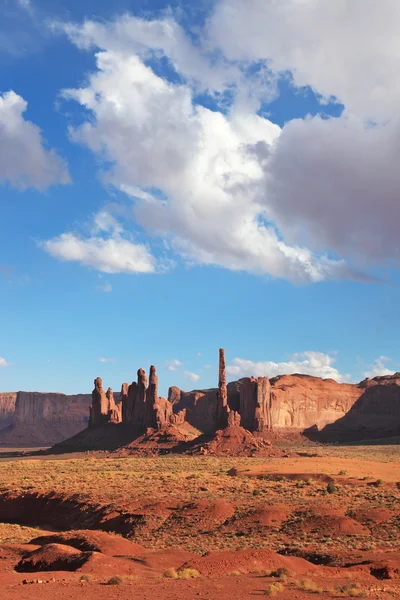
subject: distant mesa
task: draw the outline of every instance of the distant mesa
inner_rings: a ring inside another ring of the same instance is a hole
[[[54,444],[74,435],[87,426],[88,422],[88,406],[91,400],[90,394],[67,395],[60,393],[49,393],[20,391],[13,393],[0,393],[0,446],[4,446],[17,448],[24,447],[44,447]]]
[[[151,365],[148,380],[145,370],[138,369],[136,382],[122,384],[118,402],[114,401],[112,391],[104,392],[101,378],[95,379],[88,429],[57,446],[57,450],[96,449],[114,450],[122,455],[144,455],[160,453],[181,452],[206,454],[261,455],[275,456],[279,454],[270,444],[276,434],[285,440],[285,435],[297,433],[319,441],[355,440],[367,437],[383,437],[400,434],[400,375],[366,380],[357,385],[338,383],[331,379],[324,380],[316,377],[298,374],[275,377],[250,377],[227,383],[224,349],[220,349],[218,388],[185,392],[174,385],[169,389],[168,400],[159,396],[156,368]],[[380,405],[379,398],[383,400],[384,406]]]
[[[264,377],[249,377],[228,383],[226,376],[225,352],[220,348],[218,387],[186,392],[175,386],[169,388],[168,399],[159,396],[158,378],[155,366],[151,365],[148,378],[144,369],[139,368],[135,382],[122,384],[120,394],[109,388],[105,391],[101,377],[95,378],[93,393],[72,396],[32,392],[0,393],[0,445],[18,447],[55,445],[56,451],[109,450],[142,455],[161,452],[220,453],[245,454],[273,453],[271,447],[260,442],[300,436],[323,442],[343,442],[394,437],[400,435],[400,373],[365,380],[358,384],[347,384],[301,374],[285,375],[272,378]]]

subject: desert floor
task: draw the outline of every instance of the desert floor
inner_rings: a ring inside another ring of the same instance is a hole
[[[223,599],[273,596],[280,599],[367,597],[374,598],[400,598],[400,446],[307,446],[289,449],[302,455],[274,459],[165,456],[150,458],[115,458],[105,453],[39,457],[20,454],[17,449],[0,451],[0,597],[9,600],[40,599],[75,599],[84,593],[86,600],[119,599]]]

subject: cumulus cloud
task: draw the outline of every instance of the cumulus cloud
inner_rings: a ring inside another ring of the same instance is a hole
[[[293,355],[290,361],[285,362],[259,361],[253,361],[240,358],[234,358],[231,364],[227,365],[226,369],[228,374],[238,379],[244,377],[259,377],[263,376],[274,377],[279,375],[296,373],[309,375],[326,379],[330,378],[342,383],[350,377],[347,375],[343,375],[334,367],[335,359],[331,356],[320,352],[306,351],[308,352],[298,353]]]
[[[235,81],[241,78],[240,69],[225,59],[222,55],[218,57],[211,51],[208,57],[206,52],[201,52],[184,30],[172,17],[148,20],[126,14],[113,21],[103,23],[96,21],[87,20],[82,25],[55,23],[54,28],[63,30],[78,47],[84,50],[102,48],[128,62],[135,55],[139,55],[142,60],[157,59],[161,56],[165,57],[178,76],[189,82],[200,91],[209,91],[213,93],[223,93]]]
[[[86,266],[94,268],[101,272],[110,274],[121,273],[156,273],[157,264],[155,259],[146,246],[135,242],[122,236],[123,230],[114,218],[103,211],[94,218],[94,230],[95,234],[89,237],[81,237],[75,233],[64,233],[57,237],[38,243],[44,250],[55,258],[64,261],[74,261]],[[100,236],[107,233],[108,237]]]
[[[69,183],[70,179],[65,162],[57,154],[54,150],[47,150],[39,128],[31,122],[24,119],[23,115],[27,108],[27,102],[12,90],[0,96],[0,183],[7,183],[19,189],[34,188],[42,190],[52,185]]]
[[[334,96],[352,112],[368,118],[385,119],[398,113],[400,47],[398,32],[400,25],[400,3],[396,0],[385,0],[384,7],[374,0],[252,0],[218,0],[207,30],[210,45],[220,47],[228,59],[254,61],[267,60],[270,68],[279,72],[290,72],[296,86],[310,86],[318,93],[327,98]]]
[[[398,113],[400,45],[397,33],[400,25],[400,4],[395,0],[386,0],[384,12],[374,0],[286,0],[278,2],[259,0],[219,0],[208,25],[209,44],[219,46],[229,59],[250,62],[266,60],[270,69],[290,77],[295,87],[309,86],[326,100],[334,98],[345,106],[340,118],[308,118],[288,122],[268,154],[268,161],[261,156],[266,179],[260,190],[260,201],[288,244],[305,246],[314,252],[321,253],[330,249],[343,258],[360,266],[385,265],[390,261],[400,262],[400,248],[395,224],[398,219],[398,192],[400,180],[398,165],[400,154],[398,142],[400,127]]]
[[[166,362],[166,367],[168,371],[173,372],[177,370],[182,367],[183,367],[183,363],[180,361],[176,359],[174,359]]]
[[[112,358],[100,357],[99,361],[104,364],[109,363],[116,363],[116,359],[114,358]]]
[[[0,368],[5,368],[9,366],[10,366],[10,362],[9,364],[6,359],[4,357],[0,357]]]
[[[398,191],[400,187],[400,173],[398,167],[400,152],[398,141],[400,132],[400,123],[367,127],[357,118],[325,119],[317,117],[307,120],[293,120],[285,126],[265,168],[266,178],[261,200],[289,243],[306,245],[317,253],[333,247],[341,256],[352,257],[360,264],[364,262],[382,263],[393,258],[400,262],[397,222],[399,213]]]
[[[374,361],[374,362],[364,374],[365,377],[373,378],[378,376],[389,375],[394,373],[393,368],[392,370],[388,369],[387,364],[393,362],[391,358],[385,356],[381,356]]]
[[[147,230],[169,240],[170,246],[190,264],[218,265],[233,270],[245,270],[258,274],[267,274],[300,283],[351,276],[343,261],[330,258],[324,253],[318,256],[305,247],[286,244],[274,226],[267,219],[267,212],[260,202],[260,186],[264,186],[265,174],[256,149],[262,145],[268,155],[281,131],[279,127],[239,104],[226,114],[209,109],[195,102],[194,88],[187,82],[173,83],[157,75],[145,61],[135,41],[139,36],[135,20],[123,21],[123,34],[114,23],[100,25],[90,22],[67,29],[71,39],[82,48],[96,47],[97,70],[88,77],[88,86],[78,89],[64,90],[63,96],[80,104],[89,116],[80,127],[70,130],[71,139],[87,146],[110,166],[104,176],[109,183],[132,196],[135,206],[134,214],[137,221]],[[180,62],[176,60],[176,68],[185,71]],[[148,45],[155,44],[154,40],[145,37]],[[172,53],[165,45],[163,51]]]
[[[197,374],[189,371],[184,371],[184,378],[189,381],[193,383],[197,383],[200,379],[200,375]]]
[[[334,279],[369,279],[361,272],[372,267],[400,262],[397,228],[399,176],[399,150],[398,83],[400,6],[397,0],[387,0],[384,12],[374,0],[299,0],[265,1],[219,0],[195,44],[173,18],[145,20],[127,15],[113,21],[61,25],[71,41],[83,51],[95,52],[97,66],[82,88],[63,90],[63,97],[82,106],[82,125],[70,129],[70,139],[91,149],[103,163],[103,179],[132,198],[134,219],[150,234],[158,236],[188,264],[214,265],[303,283]],[[310,86],[320,98],[322,114],[325,101],[336,99],[345,106],[340,118],[308,118],[289,121],[282,129],[260,114],[260,101],[272,98],[278,77],[290,78],[294,87]],[[213,96],[215,105],[212,111],[199,98],[199,92]],[[158,76],[166,61],[174,73],[169,78]]]

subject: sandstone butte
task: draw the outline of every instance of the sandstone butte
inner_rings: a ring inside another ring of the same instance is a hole
[[[20,391],[15,393],[0,393],[0,445],[15,447],[32,446],[46,446],[58,442],[77,433],[86,427],[88,422],[88,406],[92,400],[90,394],[67,395],[60,393],[49,393]]]
[[[244,378],[227,384],[224,349],[219,350],[219,377],[218,388],[185,392],[174,386],[169,389],[168,399],[158,396],[158,380],[155,367],[151,365],[148,383],[145,371],[139,368],[136,382],[122,384],[119,403],[113,405],[103,389],[101,378],[96,378],[90,410],[89,429],[95,429],[107,423],[122,423],[133,428],[157,430],[186,423],[202,433],[210,433],[233,426],[239,426],[260,436],[272,432],[302,432],[316,439],[337,440],[360,439],[400,435],[400,374],[369,379],[357,384],[338,383],[331,379],[324,379],[298,374],[275,377]]]
[[[344,441],[381,438],[400,435],[400,373],[365,380],[358,384],[337,383],[333,380],[298,374],[275,377],[250,377],[227,383],[224,349],[219,352],[219,379],[217,388],[186,392],[174,386],[170,388],[166,399],[159,396],[156,368],[151,365],[148,378],[144,369],[138,369],[136,382],[122,384],[121,392],[114,394],[111,388],[104,390],[101,378],[96,378],[92,394],[67,395],[34,392],[0,393],[0,444],[17,446],[30,445],[48,445],[62,441],[89,427],[90,432],[107,423],[126,426],[125,430],[145,431],[150,428],[157,431],[170,426],[180,427],[184,424],[200,433],[209,434],[230,426],[239,426],[260,436],[273,432],[284,435],[289,432],[301,432],[309,437],[323,441]],[[89,420],[88,409],[91,402]]]

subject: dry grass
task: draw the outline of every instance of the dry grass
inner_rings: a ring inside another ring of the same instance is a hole
[[[301,590],[311,593],[317,594],[325,592],[324,591],[324,590],[318,583],[313,580],[309,578],[303,578],[296,582],[297,587]]]
[[[183,579],[183,580],[200,578],[201,574],[195,569],[187,568],[181,569],[178,571],[172,567],[167,569],[164,573],[164,577],[172,579]]]
[[[347,512],[364,506],[396,509],[399,493],[396,487],[362,485],[355,487],[341,485],[335,494],[327,494],[325,485],[310,479],[303,487],[295,481],[232,477],[227,474],[234,465],[249,469],[265,463],[265,459],[168,456],[164,457],[115,459],[89,455],[85,458],[69,460],[35,460],[0,462],[0,492],[38,492],[73,496],[76,501],[108,505],[117,511],[128,511],[133,502],[140,506],[151,501],[163,503],[173,499],[178,516],[186,503],[201,500],[223,500],[233,505],[238,521],[256,507],[285,503],[293,513],[298,515],[320,501]],[[210,531],[207,536],[196,532],[187,533],[187,525],[182,525],[178,518],[154,529],[134,528],[135,541],[150,548],[159,549],[178,546],[201,554],[209,550],[233,550],[247,548],[268,548],[278,551],[287,546],[293,554],[311,546],[318,552],[327,552],[331,548],[353,552],[373,546],[388,549],[395,547],[400,533],[400,523],[393,521],[372,530],[369,537],[358,535],[333,537],[322,530],[305,532],[301,528],[301,517],[295,516],[281,526],[266,529],[257,523],[238,532],[220,527]],[[383,463],[400,459],[400,447],[393,446],[371,447],[318,447],[311,448],[324,459],[329,456],[358,460],[362,457],[377,460]],[[39,535],[40,531],[24,528],[5,531],[0,527],[0,541],[12,541],[25,542]],[[287,465],[287,460],[273,459],[267,462],[276,473]],[[318,471],[320,458],[310,458],[310,468]],[[358,466],[360,477],[367,475],[360,462]],[[335,476],[341,467],[337,466],[331,473]]]
[[[340,592],[346,596],[356,598],[365,598],[367,595],[366,591],[361,588],[356,584],[350,584],[352,585],[347,585],[340,588],[339,589]]]
[[[47,532],[39,529],[30,527],[22,526],[15,524],[0,523],[0,543],[9,544],[23,544],[27,543],[32,539],[39,536],[47,534]]]
[[[281,592],[285,591],[285,587],[282,583],[278,582],[277,582],[270,584],[267,588],[265,592],[266,596],[271,597],[275,596],[276,595]]]

